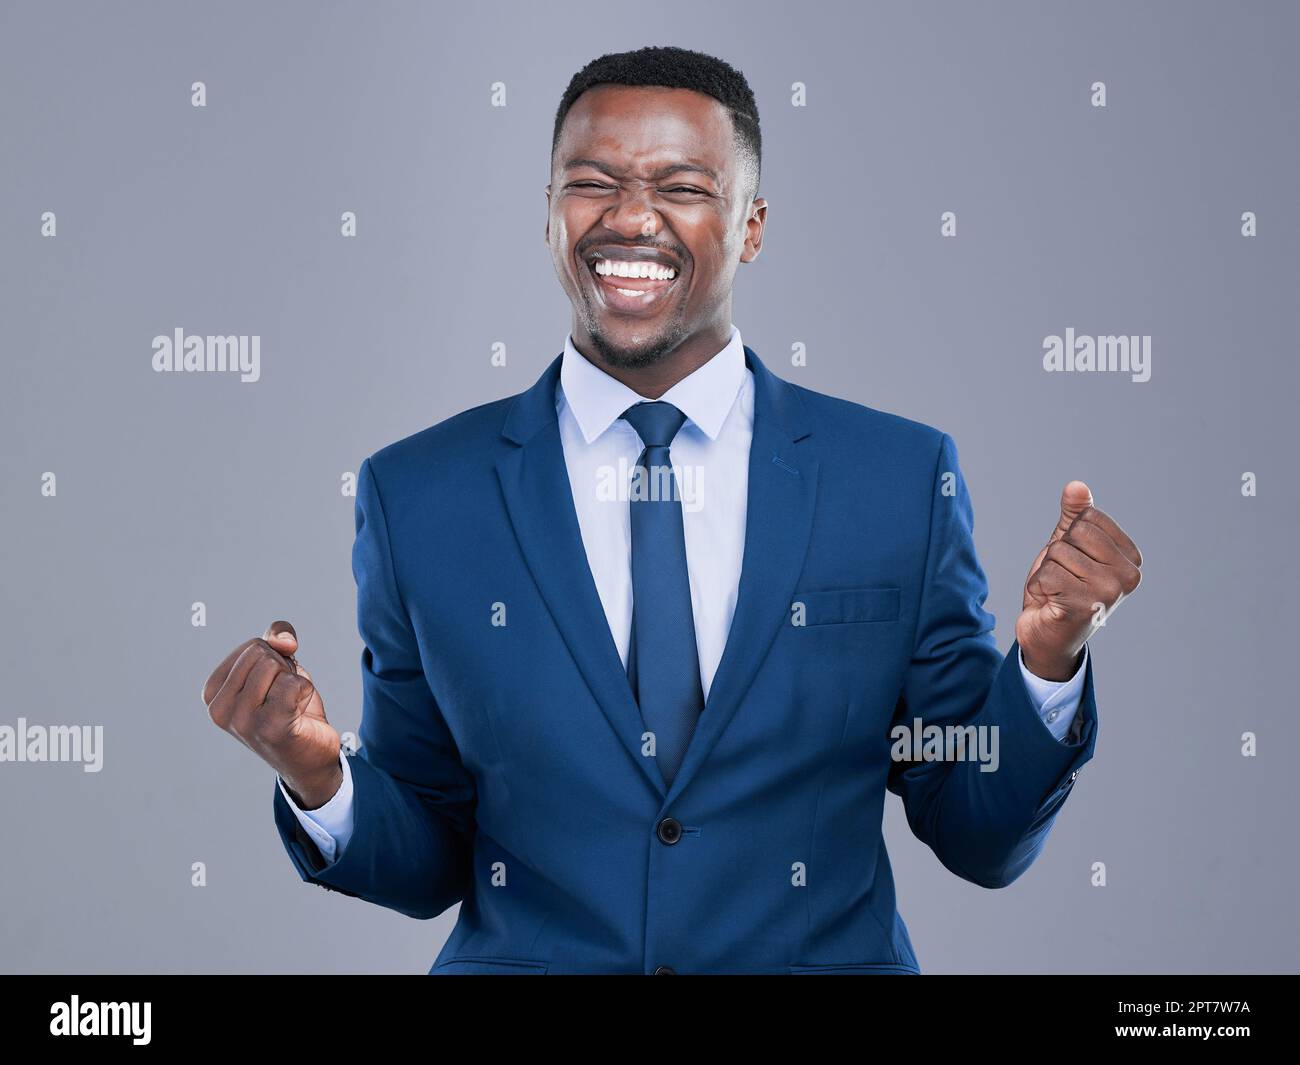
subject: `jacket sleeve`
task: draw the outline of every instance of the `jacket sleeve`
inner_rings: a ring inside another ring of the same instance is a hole
[[[1005,887],[1019,877],[1037,857],[1082,765],[1092,758],[1098,728],[1092,674],[1093,653],[1089,653],[1079,707],[1079,726],[1065,742],[1056,740],[1034,709],[1019,668],[1019,646],[1014,642],[1005,657],[999,653],[993,631],[995,618],[983,608],[988,586],[974,548],[972,505],[953,441],[945,433],[941,438],[932,487],[928,544],[911,658],[891,726],[891,739],[901,725],[910,734],[937,726],[956,738],[956,729],[975,725],[978,731],[965,730],[966,759],[893,760],[887,787],[902,798],[911,831],[932,849],[944,866],[964,879],[989,888]],[[970,751],[981,730],[997,759],[987,758],[988,772]],[[909,754],[918,753],[909,739]]]
[[[354,828],[347,845],[333,860],[325,860],[276,787],[273,816],[282,841],[301,879],[422,919],[433,918],[463,898],[470,880],[475,792],[473,779],[461,761],[456,744],[425,679],[415,636],[397,585],[386,518],[371,459],[365,459],[358,473],[352,565],[357,587],[357,623],[364,646],[361,655],[363,703],[358,753],[348,756],[353,782]]]

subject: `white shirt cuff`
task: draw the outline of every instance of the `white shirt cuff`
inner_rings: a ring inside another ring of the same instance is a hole
[[[281,792],[299,821],[314,841],[326,860],[332,862],[346,846],[353,829],[353,783],[348,759],[341,749],[340,759],[343,776],[342,783],[333,797],[321,807],[308,811],[301,809],[294,801],[281,779],[276,775]]]
[[[1025,665],[1022,652],[1018,650],[1019,664],[1027,691],[1043,723],[1058,741],[1064,741],[1076,716],[1085,678],[1085,672],[1088,661],[1088,650],[1085,643],[1083,656],[1075,674],[1067,681],[1054,681],[1041,678],[1030,672]]]

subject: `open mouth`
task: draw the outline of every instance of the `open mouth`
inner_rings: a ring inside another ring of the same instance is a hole
[[[667,294],[679,280],[680,274],[676,267],[654,261],[621,260],[597,256],[584,264],[590,273],[599,297],[605,306],[616,312],[635,315],[653,313],[663,306]]]

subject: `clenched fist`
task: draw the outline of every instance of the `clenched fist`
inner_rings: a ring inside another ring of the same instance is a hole
[[[1069,482],[1062,492],[1060,518],[1050,538],[1031,566],[1025,586],[1022,612],[1017,621],[1016,635],[1026,667],[1037,676],[1050,680],[1067,681],[1076,671],[1082,647],[1097,626],[1103,623],[1119,602],[1138,587],[1143,556],[1133,541],[1110,516],[1095,507],[1088,485],[1078,480]]]
[[[320,807],[336,793],[342,782],[339,735],[326,719],[322,700],[307,671],[296,662],[297,638],[291,623],[276,620],[262,636],[238,645],[210,675],[201,694],[213,722],[250,748],[276,770],[299,805],[306,810]]]

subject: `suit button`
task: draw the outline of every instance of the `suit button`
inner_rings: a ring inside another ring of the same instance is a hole
[[[656,834],[660,841],[668,845],[674,844],[681,838],[682,827],[678,821],[671,817],[666,817],[657,824]]]
[[[675,975],[675,971],[670,967],[661,965],[655,969],[653,975]]]

